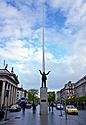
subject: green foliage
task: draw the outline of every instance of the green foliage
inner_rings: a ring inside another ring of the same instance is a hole
[[[28,100],[29,100],[34,103],[37,103],[39,100],[38,94],[38,90],[36,89],[32,89],[28,90]]]
[[[34,99],[35,104],[38,104],[39,102],[39,97],[37,96],[35,96]]]
[[[54,91],[52,92],[48,92],[48,102],[55,102],[55,92]]]
[[[75,102],[79,102],[86,101],[86,96],[79,96],[79,97],[68,99],[66,99],[66,102],[74,103]]]

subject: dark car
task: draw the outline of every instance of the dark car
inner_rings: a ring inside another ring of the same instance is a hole
[[[31,103],[27,103],[26,106],[26,108],[30,109],[32,106],[32,104]]]
[[[13,104],[9,109],[10,112],[16,112],[21,111],[21,107],[17,104]]]
[[[0,108],[0,118],[4,118],[5,113],[3,109]]]

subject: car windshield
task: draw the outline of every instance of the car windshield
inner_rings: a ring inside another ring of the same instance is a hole
[[[61,105],[62,107],[62,104],[57,104],[59,107]]]
[[[67,106],[67,108],[75,108],[75,106],[74,105],[71,105]]]

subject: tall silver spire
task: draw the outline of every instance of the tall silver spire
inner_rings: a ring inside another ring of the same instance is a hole
[[[43,72],[45,72],[45,55],[44,42],[44,7],[43,5],[43,10],[42,23],[42,51],[43,59],[42,64]]]

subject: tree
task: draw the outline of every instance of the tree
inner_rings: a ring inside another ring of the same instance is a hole
[[[52,92],[48,92],[48,102],[55,102],[55,92],[54,91]]]
[[[32,89],[28,90],[28,100],[32,101],[33,103],[37,103],[38,99],[38,95],[37,97],[38,93],[38,90],[36,89]]]
[[[78,96],[80,97],[75,97],[70,99],[66,99],[66,102],[69,103],[81,102],[86,101],[86,96]]]

